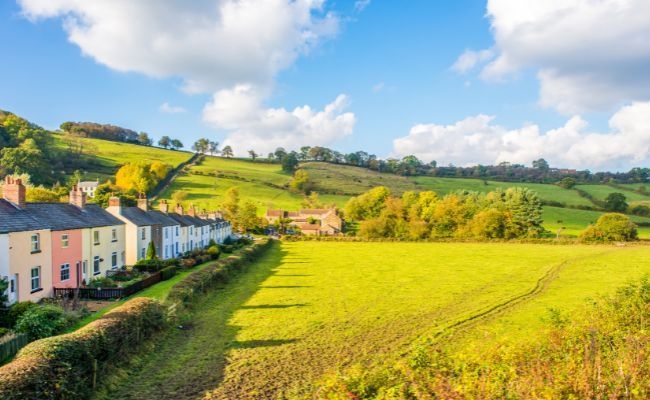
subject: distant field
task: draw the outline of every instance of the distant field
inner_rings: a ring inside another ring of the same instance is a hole
[[[192,329],[186,333],[174,331],[115,385],[115,391],[104,398],[133,398],[186,399],[203,397],[212,399],[239,398],[280,398],[284,395],[305,395],[322,375],[347,365],[359,363],[371,368],[385,362],[391,364],[409,349],[413,342],[440,333],[449,333],[454,325],[464,333],[453,340],[460,346],[473,346],[486,335],[497,340],[531,337],[542,326],[549,306],[568,313],[582,305],[585,298],[610,291],[627,281],[650,271],[650,265],[645,261],[648,247],[522,245],[517,244],[407,243],[358,243],[298,242],[283,243],[272,250],[261,262],[226,289],[209,295],[196,309]]]
[[[189,159],[193,154],[188,152],[167,150],[160,148],[89,138],[81,138],[89,150],[95,154],[96,163],[88,165],[85,170],[85,179],[90,180],[94,180],[98,178],[102,182],[108,179],[114,179],[114,175],[117,170],[122,165],[129,162],[140,161],[159,161],[176,166]],[[61,140],[61,136],[55,135],[57,146],[62,148],[66,146]]]
[[[208,156],[201,165],[192,167],[189,174],[179,176],[158,198],[163,199],[170,199],[173,192],[182,189],[190,192],[186,203],[192,203],[201,208],[216,209],[222,204],[225,191],[232,187],[238,187],[241,202],[249,200],[258,205],[258,212],[263,215],[268,208],[299,209],[303,200],[303,195],[288,190],[288,184],[293,177],[283,172],[280,164],[269,164],[244,160]],[[321,202],[328,204],[332,203],[341,208],[349,198],[344,196],[321,194],[320,198]]]
[[[626,198],[628,203],[635,201],[650,201],[650,197],[636,192],[628,190],[624,190],[606,185],[577,185],[576,187],[583,190],[587,192],[596,198],[596,199],[603,200],[611,193],[618,192],[623,194]],[[629,187],[636,189],[639,185],[637,183],[636,187],[632,186],[623,186],[627,188]]]
[[[604,212],[553,207],[545,206],[543,210],[544,227],[548,230],[554,233],[558,233],[562,236],[578,236],[588,225],[596,222]],[[650,239],[650,227],[638,227],[639,238]],[[648,218],[630,215],[631,220],[637,223],[641,222],[650,223],[650,218]]]

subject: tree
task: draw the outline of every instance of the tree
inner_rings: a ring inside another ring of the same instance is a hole
[[[170,143],[171,148],[177,150],[185,146],[183,144],[180,140],[176,139],[172,139]]]
[[[233,150],[232,150],[231,146],[228,145],[224,147],[221,152],[222,156],[227,157],[225,158],[230,158],[234,156]]]
[[[146,255],[146,259],[149,260],[157,259],[156,250],[155,246],[153,242],[154,241],[150,241],[147,248]]]
[[[253,161],[258,157],[258,154],[253,150],[248,150],[249,155]]]
[[[310,179],[308,172],[302,169],[300,169],[295,172],[294,177],[290,183],[290,188],[297,191],[303,191],[306,195],[310,193],[313,187],[313,183]]]
[[[556,184],[561,187],[566,189],[570,189],[574,187],[576,184],[577,183],[575,179],[571,177],[566,177],[562,179]]]
[[[541,158],[537,160],[534,160],[532,163],[532,167],[541,171],[543,171],[545,172],[549,170],[549,165],[547,161],[545,159]]]
[[[120,168],[116,174],[116,186],[125,191],[134,190],[141,193],[145,193],[155,186],[155,180],[153,175],[150,170],[150,166],[146,163],[142,162],[136,162],[132,163],[127,163]]]
[[[586,230],[581,233],[580,239],[584,241],[629,241],[637,239],[637,226],[632,222],[628,216],[618,213],[607,213],[600,216],[595,225],[589,225]]]
[[[158,142],[158,145],[166,149],[171,145],[171,140],[169,136],[162,136]]]
[[[56,203],[60,201],[60,197],[58,193],[57,193],[52,190],[47,189],[42,186],[37,187],[28,187],[26,191],[26,198],[27,202],[33,202],[52,203]]]
[[[189,193],[185,190],[181,189],[173,192],[171,196],[172,200],[175,204],[182,204],[187,198]]]
[[[274,154],[275,158],[276,158],[281,161],[282,161],[285,156],[287,155],[287,151],[282,147],[278,147],[273,154]]]
[[[364,220],[377,217],[386,205],[385,202],[390,195],[390,190],[386,187],[382,186],[378,186],[356,197],[351,198],[345,206],[345,216],[352,220]]]
[[[219,143],[215,141],[209,141],[208,144],[208,150],[211,156],[212,155],[215,153],[218,153],[218,147]]]
[[[257,208],[253,202],[249,201],[245,201],[240,208],[237,215],[236,222],[237,228],[241,231],[245,232],[250,231],[257,231],[263,225],[262,218],[257,216]]]
[[[239,191],[237,187],[231,187],[227,189],[224,195],[224,201],[222,204],[223,213],[226,220],[232,223],[236,222],[236,218],[239,210]]]
[[[281,162],[283,171],[289,173],[293,173],[296,168],[297,167],[299,162],[298,160],[297,153],[294,151],[290,152],[290,153],[283,157]]]
[[[192,150],[199,153],[204,154],[209,150],[210,146],[210,141],[206,138],[201,138],[195,142],[192,146]]]
[[[151,146],[153,142],[153,139],[150,138],[148,133],[144,132],[140,132],[138,135],[137,140],[138,143],[145,146]]]
[[[622,193],[614,192],[607,195],[605,199],[604,206],[605,210],[609,211],[618,212],[625,212],[629,206],[626,202],[626,197]]]

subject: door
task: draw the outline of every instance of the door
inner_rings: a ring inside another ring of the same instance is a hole
[[[8,300],[9,304],[12,304],[16,302],[18,298],[18,274],[14,274],[9,280],[8,296]]]

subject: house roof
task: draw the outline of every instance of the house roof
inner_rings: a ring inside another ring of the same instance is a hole
[[[137,226],[145,226],[158,225],[159,223],[151,217],[148,213],[137,207],[124,207],[121,211],[121,215],[126,219]]]
[[[97,181],[80,181],[77,186],[81,188],[97,188],[99,184],[99,182]]]
[[[36,219],[45,223],[54,231],[99,227],[105,226],[124,225],[124,222],[115,217],[99,206],[94,204],[86,204],[82,209],[72,204],[58,203],[27,203],[26,207],[26,211]]]
[[[313,230],[318,231],[320,231],[321,227],[320,225],[314,224],[304,224],[299,226],[302,231],[310,230],[309,231]]]
[[[320,215],[328,213],[331,210],[329,209],[302,209],[298,212],[301,214]]]
[[[282,217],[283,213],[283,210],[269,210],[271,209],[267,210],[266,215],[272,217]]]
[[[171,213],[167,214],[169,218],[171,218],[174,220],[183,227],[191,226],[194,225],[192,220],[191,220],[184,215],[182,215],[175,213]]]
[[[154,210],[150,210],[149,212],[148,210],[149,217],[156,221],[157,221],[157,223],[163,226],[172,226],[179,225],[179,223],[174,219],[169,216],[169,215],[159,211]]]
[[[50,227],[45,221],[38,220],[25,210],[17,207],[8,201],[0,198],[0,233],[19,232],[45,229],[49,229]]]

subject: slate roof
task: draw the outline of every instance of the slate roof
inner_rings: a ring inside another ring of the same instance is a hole
[[[43,221],[36,219],[25,210],[18,208],[6,200],[0,198],[0,233],[18,232],[45,229],[50,229],[49,225]]]
[[[27,203],[25,210],[36,219],[45,223],[54,231],[99,227],[107,226],[124,225],[124,222],[115,217],[97,205],[93,204],[86,204],[82,209],[72,204],[58,203]]]
[[[169,216],[169,215],[159,211],[154,210],[150,210],[148,213],[150,218],[155,221],[159,224],[163,226],[172,226],[179,225],[179,223],[174,219]]]
[[[148,213],[137,207],[123,207],[122,210],[121,215],[128,220],[133,223],[137,226],[144,226],[159,225],[160,223],[151,217]]]
[[[175,213],[170,213],[166,215],[174,220],[183,227],[192,226],[194,225],[194,223],[188,216],[182,215]]]

